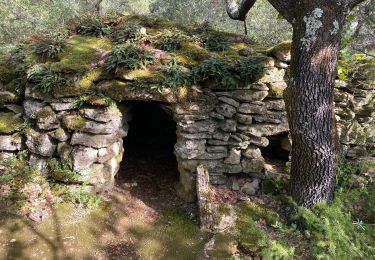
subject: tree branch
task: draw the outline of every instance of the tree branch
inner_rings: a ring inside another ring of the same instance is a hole
[[[354,7],[362,2],[366,1],[364,0],[346,0],[348,1],[348,5],[350,9],[354,8]]]
[[[246,16],[248,12],[254,4],[255,4],[256,0],[240,0],[242,1],[238,4],[239,3],[235,0],[225,0],[226,5],[226,9],[228,14],[230,18],[236,20],[245,21],[246,17]]]
[[[290,0],[267,0],[289,23],[292,23],[293,22],[295,6],[296,5],[296,1]]]

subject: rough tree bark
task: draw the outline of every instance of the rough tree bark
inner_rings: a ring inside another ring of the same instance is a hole
[[[335,134],[333,93],[341,35],[344,23],[348,13],[354,6],[364,0],[268,0],[293,27],[293,36],[290,81],[284,95],[293,145],[292,152],[291,179],[291,195],[300,206],[310,207],[321,201],[332,202],[335,187],[336,159]],[[226,0],[227,12],[232,19],[242,20],[256,0],[242,0],[239,5],[235,0]]]

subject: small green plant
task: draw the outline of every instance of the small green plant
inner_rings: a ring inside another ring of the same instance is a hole
[[[131,69],[136,69],[144,67],[154,63],[154,56],[147,51],[143,49],[130,44],[123,45],[119,45],[114,47],[109,54],[105,66],[107,71],[116,73],[120,68]]]
[[[101,17],[94,15],[82,15],[72,20],[72,25],[73,29],[76,33],[84,35],[94,36],[96,37],[110,34],[111,30],[111,27],[105,23]]]
[[[111,36],[112,41],[118,44],[124,43],[130,41],[136,41],[141,39],[145,36],[141,32],[141,28],[139,25],[135,24],[122,24],[112,29]]]
[[[51,170],[51,174],[52,176],[55,180],[70,183],[81,183],[83,182],[82,177],[78,172],[70,170],[66,165],[64,165],[57,160],[55,159],[50,159],[48,163]]]
[[[209,32],[208,33],[208,34],[204,36],[204,40],[203,40],[205,48],[211,51],[224,51],[229,49],[230,45],[229,41],[228,41],[223,37],[219,35],[213,34]]]
[[[176,60],[173,60],[171,63],[166,66],[162,67],[162,72],[166,74],[165,80],[164,81],[164,85],[168,87],[175,88],[181,86],[189,86],[192,84],[193,80],[190,70],[182,66],[178,65]]]
[[[178,50],[182,47],[182,43],[187,40],[187,36],[178,31],[173,31],[168,30],[164,31],[158,36],[157,37],[155,45],[158,48],[166,51],[170,51],[170,52]]]
[[[43,35],[36,35],[32,36],[30,40],[32,48],[33,48],[33,52],[39,56],[40,56],[45,59],[50,59],[55,60],[58,56],[59,53],[63,52],[64,49],[67,45],[65,38],[66,40],[66,34],[64,33],[58,32],[60,33],[51,33]]]
[[[222,87],[229,88],[235,88],[237,85],[237,80],[240,80],[239,76],[231,72],[230,72],[228,64],[226,62],[219,59],[212,58],[204,61],[197,66],[193,70],[194,80],[197,82],[204,82],[211,79],[214,83],[218,84]]]
[[[263,71],[263,66],[253,58],[252,57],[248,57],[241,62],[240,69],[240,75],[241,79],[246,81],[255,82],[261,75]]]
[[[39,65],[35,65],[33,66],[27,70],[27,79],[34,84],[34,88],[35,88],[42,91],[43,93],[47,93],[51,92],[54,88],[59,88],[63,87],[67,84],[67,80],[60,74],[56,73],[54,73],[46,68],[46,67]]]
[[[350,181],[352,177],[354,174],[358,174],[362,167],[361,163],[360,163],[356,161],[348,161],[344,159],[342,159],[339,163],[337,168],[336,181],[337,189],[340,190],[344,190],[349,188]]]

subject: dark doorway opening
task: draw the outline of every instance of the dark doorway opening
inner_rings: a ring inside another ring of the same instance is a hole
[[[288,136],[287,132],[286,134],[281,134],[268,137],[269,141],[269,145],[267,147],[261,148],[262,155],[267,159],[272,160],[288,161],[289,159],[289,153],[286,149],[288,145],[286,144]]]
[[[144,203],[154,209],[160,209],[180,204],[180,200],[177,196],[174,188],[179,179],[178,165],[174,153],[174,146],[177,140],[176,133],[176,124],[171,115],[162,103],[154,102],[149,102],[131,101],[131,108],[126,116],[128,118],[129,129],[128,134],[124,139],[124,155],[117,181],[118,186],[125,188],[124,191],[129,192],[131,197],[141,200]]]

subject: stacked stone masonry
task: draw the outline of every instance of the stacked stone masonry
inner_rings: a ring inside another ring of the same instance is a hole
[[[127,136],[129,112],[132,100],[138,100],[158,102],[172,114],[177,126],[177,142],[175,146],[175,153],[180,174],[180,182],[177,187],[178,194],[188,200],[194,200],[196,195],[196,170],[199,165],[205,165],[209,171],[211,185],[226,185],[229,177],[244,174],[256,180],[264,176],[264,160],[260,148],[265,147],[269,144],[269,137],[289,132],[282,91],[286,88],[289,54],[273,52],[265,65],[264,75],[255,83],[234,90],[198,87],[202,100],[180,102],[173,94],[172,90],[166,89],[161,92],[143,89],[139,91],[124,93],[115,105],[102,102],[84,102],[80,104],[77,96],[52,96],[43,94],[27,85],[24,97],[8,91],[0,84],[0,98],[2,102],[0,117],[13,126],[1,127],[0,143],[1,159],[23,150],[29,151],[30,164],[36,166],[44,174],[51,174],[53,178],[72,184],[84,183],[93,186],[99,191],[111,188],[124,153],[123,138]],[[344,155],[351,157],[365,156],[373,152],[375,141],[375,124],[371,105],[374,101],[375,91],[374,84],[366,85],[350,82],[338,81],[335,91],[336,117],[339,139]],[[50,161],[54,158],[63,167],[78,173],[80,177],[68,180],[52,169]],[[111,81],[101,81],[96,84],[101,87],[110,86]],[[257,189],[248,189],[251,194]],[[284,149],[290,149],[290,145],[285,145]]]

